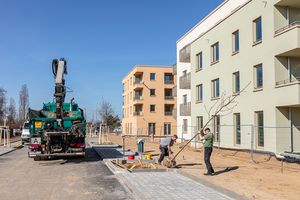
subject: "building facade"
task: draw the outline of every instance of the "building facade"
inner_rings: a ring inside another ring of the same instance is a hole
[[[197,132],[197,128],[194,126],[192,126],[191,109],[191,101],[192,103],[191,94],[191,46],[192,42],[196,40],[200,35],[204,33],[210,29],[222,19],[226,17],[233,11],[240,6],[249,0],[228,0],[223,3],[195,26],[177,41],[177,105],[177,124],[178,126],[177,131],[180,136],[186,139],[190,139]],[[202,63],[202,59],[198,61]]]
[[[279,154],[286,151],[293,152],[300,152],[300,45],[300,0],[270,0],[266,1],[256,0],[227,0],[195,27],[200,30],[199,26],[205,26],[205,21],[215,19],[216,23],[203,27],[202,31],[198,31],[197,36],[190,44],[191,80],[191,115],[192,127],[199,129],[213,116],[213,121],[209,125],[215,134],[216,145],[227,148],[250,149],[272,152]],[[214,116],[214,111],[225,97],[236,97],[236,103]]]
[[[122,80],[124,90],[123,91],[123,109],[122,130],[123,134],[130,135],[149,135],[153,134],[156,136],[161,136],[175,134],[177,133],[176,122],[176,116],[174,113],[176,109],[176,98],[172,89],[175,87],[174,81],[176,77],[173,72],[173,67],[169,66],[164,67],[162,66],[135,66],[133,70]]]

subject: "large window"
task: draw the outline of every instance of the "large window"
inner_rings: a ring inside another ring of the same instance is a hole
[[[183,128],[182,126],[183,130],[182,129],[183,133],[187,133],[188,129],[188,123],[187,119],[183,119]]]
[[[164,123],[164,135],[171,135],[171,123]]]
[[[154,123],[148,123],[148,134],[151,135],[151,134],[155,135],[156,131],[156,124]]]
[[[253,21],[254,37],[254,43],[258,43],[258,42],[262,41],[262,18],[260,17],[258,18]]]
[[[241,143],[241,120],[240,113],[235,113],[234,116],[234,123],[235,139],[235,143],[236,145],[240,145]]]
[[[190,63],[191,47],[192,46],[188,45],[184,47],[180,50],[179,54],[179,58],[180,62],[186,63]]]
[[[216,79],[212,81],[212,98],[216,98],[220,96],[220,90],[219,79]]]
[[[215,140],[216,142],[220,142],[220,115],[217,115],[213,116],[213,132],[215,136]]]
[[[200,131],[203,127],[203,116],[198,116],[197,115],[196,120],[197,131]]]
[[[255,81],[255,89],[258,89],[263,87],[263,68],[262,64],[261,64],[254,66],[255,75],[254,73],[255,79],[254,77]]]
[[[240,92],[240,74],[239,72],[235,72],[234,74],[233,72],[233,93],[235,94]]]
[[[196,98],[197,103],[198,102],[202,102],[203,100],[203,85],[201,84],[199,85],[197,85],[196,88],[196,96],[197,94]]]
[[[211,46],[211,55],[212,61],[211,59],[212,64],[213,64],[219,61],[219,42],[215,43],[215,44]]]
[[[263,111],[259,111],[255,113],[256,117],[256,123],[257,129],[256,127],[257,133],[257,146],[260,147],[264,147],[264,118]]]
[[[233,49],[233,54],[234,54],[239,52],[239,30],[235,31],[232,35]]]
[[[153,81],[156,79],[156,74],[154,73],[150,73],[150,80]]]
[[[197,64],[196,71],[198,71],[202,70],[203,66],[203,54],[201,51],[198,55],[197,53],[196,59],[197,57]]]
[[[187,95],[183,95],[182,98],[183,96],[182,101],[184,103],[182,104],[187,105]]]

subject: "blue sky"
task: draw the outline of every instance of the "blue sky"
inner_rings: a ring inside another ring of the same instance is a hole
[[[95,113],[102,99],[110,101],[118,115],[122,113],[122,87],[121,80],[133,66],[138,64],[155,65],[173,65],[176,61],[176,41],[185,33],[222,2],[224,0],[211,0],[207,1],[197,0],[116,0],[0,0],[0,7],[0,86],[7,90],[7,98],[13,97],[18,103],[18,94],[22,84],[28,84],[31,108],[40,109],[43,102],[53,101],[54,81],[51,69],[51,62],[53,58],[66,58],[68,62],[68,74],[66,78],[66,84],[74,91],[67,94],[67,101],[73,97],[80,106],[87,109],[88,117],[96,119]]]

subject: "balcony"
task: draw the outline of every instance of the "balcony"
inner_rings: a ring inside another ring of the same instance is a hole
[[[165,80],[164,83],[167,84],[174,84],[174,80]]]
[[[288,26],[277,31],[276,30],[275,38],[273,46],[278,48],[274,48],[276,57],[277,56],[292,57],[298,57],[300,54],[300,23],[297,22]]]
[[[143,101],[142,96],[135,96],[133,100],[134,100],[134,104],[136,105],[137,104],[143,104]]]
[[[180,104],[180,116],[191,116],[191,102],[189,102],[185,104]]]
[[[175,98],[172,96],[165,96],[165,98],[164,96],[165,100],[173,100]]]
[[[182,89],[191,89],[191,73],[187,73],[187,74],[180,77],[179,84],[179,88]]]
[[[134,116],[143,116],[143,113],[140,111],[136,111],[138,112],[134,112],[133,115]]]
[[[177,86],[174,86],[172,89],[172,96],[177,97]]]
[[[277,6],[289,7],[300,8],[300,1],[298,0],[277,0],[277,3],[274,4]]]
[[[174,64],[173,67],[173,74],[176,75],[177,73],[177,64]]]
[[[281,28],[279,28],[279,29],[275,31],[275,37],[280,34],[288,31],[291,29],[295,28],[299,28],[300,24],[300,21],[295,21]]]
[[[165,116],[173,116],[173,111],[165,111]]]

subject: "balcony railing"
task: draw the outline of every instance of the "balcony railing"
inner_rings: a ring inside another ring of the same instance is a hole
[[[142,80],[135,80],[134,83],[134,85],[139,84],[143,83],[142,82]]]
[[[165,116],[172,116],[173,115],[173,111],[165,111]]]
[[[175,85],[172,89],[172,96],[176,97],[177,95],[177,87]]]
[[[180,104],[180,116],[191,116],[191,102],[186,103],[188,104]]]
[[[300,83],[300,77],[296,77],[292,79],[280,80],[282,81],[278,81],[274,84],[277,86],[288,84],[293,83]]]
[[[140,111],[138,112],[134,112],[133,115],[136,116],[142,116],[144,114]]]
[[[173,100],[175,98],[172,96],[165,96],[165,100]]]
[[[275,31],[275,35],[277,35],[293,27],[298,27],[296,26],[300,27],[300,21],[296,21],[291,23],[290,24]]]
[[[134,100],[142,100],[142,96],[136,96],[135,95]]]
[[[187,73],[187,74],[180,77],[179,84],[180,89],[191,89],[191,73]]]
[[[174,84],[174,80],[165,80],[164,83],[167,84]]]
[[[173,74],[177,74],[177,65],[175,65],[177,64],[173,65]]]

